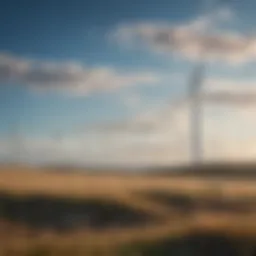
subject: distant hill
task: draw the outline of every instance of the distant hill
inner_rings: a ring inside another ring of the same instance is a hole
[[[0,170],[16,170],[23,171],[30,170],[66,174],[71,173],[90,174],[95,175],[93,174],[101,175],[99,174],[110,175],[137,175],[160,176],[188,176],[217,177],[240,178],[256,178],[256,163],[244,163],[238,162],[236,163],[209,163],[197,165],[188,165],[166,166],[129,167],[130,166],[91,166],[57,165],[40,166],[34,165],[4,164],[0,164]]]
[[[240,178],[244,177],[246,178],[251,177],[256,178],[256,163],[208,163],[206,164],[181,166],[177,166],[171,167],[172,166],[160,167],[159,166],[144,168],[146,174],[153,175],[178,175],[201,176],[224,177],[234,177]]]

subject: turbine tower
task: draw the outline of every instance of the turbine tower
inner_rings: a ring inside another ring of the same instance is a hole
[[[201,101],[201,88],[202,88],[205,69],[204,63],[199,63],[192,72],[192,76],[190,80],[189,88],[189,92],[190,106],[190,130],[191,134],[190,135],[191,141],[190,148],[191,158],[192,164],[196,165],[200,164],[203,159],[203,125]]]

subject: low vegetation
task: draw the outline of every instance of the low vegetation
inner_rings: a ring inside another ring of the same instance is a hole
[[[50,172],[43,169],[27,167],[2,166],[0,173],[0,255],[36,255],[130,255],[245,255],[252,256],[256,249],[256,179],[252,178],[244,179],[234,179],[227,176],[223,177],[219,176],[175,175],[163,176],[135,174],[126,175],[78,172]]]

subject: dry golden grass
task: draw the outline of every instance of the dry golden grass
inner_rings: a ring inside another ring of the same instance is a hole
[[[202,196],[215,195],[216,191],[225,197],[238,198],[243,198],[256,197],[256,191],[255,180],[237,180],[216,178],[184,177],[171,176],[169,177],[154,177],[130,175],[124,175],[116,176],[100,174],[93,175],[73,173],[63,174],[46,172],[42,169],[29,167],[29,169],[24,167],[20,170],[13,167],[6,167],[0,168],[0,189],[7,191],[11,193],[28,194],[35,193],[51,195],[80,197],[103,196],[119,196],[136,191],[140,191],[160,189],[172,192],[178,192],[184,194],[188,194],[192,196]]]
[[[95,255],[95,249],[101,255],[114,255],[114,248],[135,241],[149,241],[170,236],[178,236],[194,232],[219,232],[232,236],[256,237],[256,211],[240,214],[228,211],[214,212],[208,210],[196,209],[190,215],[181,215],[173,209],[163,204],[137,195],[151,191],[163,191],[167,193],[184,195],[198,201],[211,198],[220,197],[224,200],[256,200],[256,180],[247,180],[217,179],[193,177],[154,177],[130,175],[88,175],[90,174],[46,172],[42,169],[22,167],[2,166],[0,173],[0,191],[19,196],[42,195],[75,198],[101,198],[116,201],[134,208],[147,211],[161,218],[161,222],[153,223],[144,227],[116,228],[99,231],[88,229],[73,231],[66,234],[60,234],[51,230],[38,233],[22,227],[14,227],[5,222],[0,227],[0,255],[9,254],[14,255]],[[48,251],[43,254],[25,254],[38,249]]]

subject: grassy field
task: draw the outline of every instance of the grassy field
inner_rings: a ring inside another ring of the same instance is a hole
[[[26,167],[2,166],[0,173],[0,255],[166,255],[195,255],[189,254],[169,253],[171,249],[163,242],[180,238],[205,234],[224,237],[232,240],[232,243],[239,247],[244,255],[250,255],[256,242],[256,180],[251,178],[241,180],[225,177],[171,176],[158,176],[114,174],[91,174],[79,172],[53,172],[33,167]],[[156,254],[155,247],[160,254]]]

